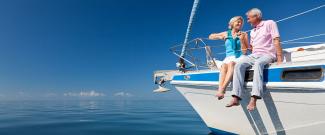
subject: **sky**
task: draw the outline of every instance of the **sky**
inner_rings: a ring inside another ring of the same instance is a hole
[[[175,69],[176,58],[168,49],[172,46],[183,42],[189,17],[193,2],[192,0],[0,0],[0,99],[60,99],[60,97],[84,98],[98,98],[105,99],[114,98],[161,99],[176,99],[181,98],[175,90],[166,94],[155,94],[151,91],[156,88],[152,79],[152,73],[156,70]],[[198,37],[207,37],[210,33],[226,31],[229,18],[239,15],[245,18],[245,13],[250,9],[256,7],[262,10],[264,19],[278,20],[324,4],[323,0],[285,0],[265,0],[261,1],[249,0],[201,0],[193,26],[191,39]],[[324,33],[325,16],[325,8],[313,12],[278,24],[282,41],[300,37]],[[325,41],[324,36],[305,41]],[[248,30],[252,27],[245,22],[243,30]],[[291,45],[283,45],[283,48],[287,48]]]

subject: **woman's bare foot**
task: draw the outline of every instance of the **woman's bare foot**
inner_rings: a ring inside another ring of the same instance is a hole
[[[257,98],[255,97],[251,97],[251,99],[247,107],[247,110],[252,111],[255,109],[256,105]]]
[[[217,93],[216,94],[216,98],[217,96],[219,101],[220,100],[224,98],[225,90],[225,88],[219,87]]]
[[[225,91],[223,90],[218,90],[216,96],[217,98],[218,96],[218,100],[220,100],[224,98]]]
[[[231,102],[230,103],[225,106],[227,107],[238,106],[239,104],[239,99],[237,97],[233,97]]]

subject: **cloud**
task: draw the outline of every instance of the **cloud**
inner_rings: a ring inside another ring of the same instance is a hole
[[[32,94],[24,92],[25,91],[18,91],[18,92],[15,96],[18,98],[28,98],[32,97]]]
[[[54,93],[46,93],[42,96],[47,97],[55,97],[59,95],[55,93]]]
[[[24,96],[28,95],[28,94],[22,91],[19,91],[18,94],[18,96]]]
[[[130,97],[135,96],[133,94],[126,92],[118,92],[113,95],[116,97]]]
[[[66,96],[79,97],[98,97],[107,96],[103,93],[100,93],[93,90],[91,91],[86,92],[88,91],[82,91],[78,93],[72,92],[65,93],[62,95]]]

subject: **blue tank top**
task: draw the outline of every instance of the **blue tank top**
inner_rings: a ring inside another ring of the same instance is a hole
[[[227,37],[225,41],[226,55],[226,57],[231,56],[235,56],[236,58],[240,57],[241,53],[242,55],[241,50],[241,46],[240,39],[238,37],[234,38],[232,37],[231,30],[228,30],[227,33]]]

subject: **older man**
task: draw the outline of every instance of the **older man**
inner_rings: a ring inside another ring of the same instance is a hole
[[[253,80],[253,84],[250,101],[247,107],[248,110],[251,111],[255,109],[257,99],[261,99],[263,95],[264,82],[263,81],[263,72],[265,65],[269,64],[276,60],[279,65],[282,61],[282,49],[280,43],[280,37],[276,23],[272,20],[262,20],[262,13],[258,8],[253,8],[246,13],[248,21],[253,27],[250,33],[250,44],[252,47],[252,54],[246,56],[242,56],[235,66],[234,71],[233,82],[232,101],[226,106],[228,107],[235,106],[239,105],[239,101],[241,100],[241,95],[244,88],[244,84],[245,72],[249,67],[253,66],[254,73]]]

